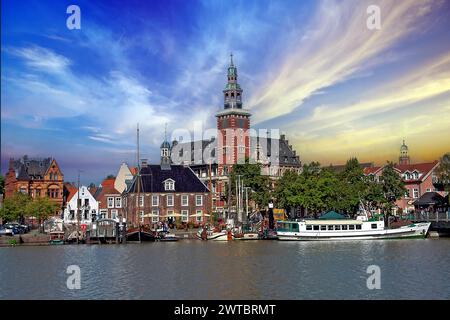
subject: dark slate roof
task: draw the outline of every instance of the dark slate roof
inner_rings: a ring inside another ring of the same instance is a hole
[[[301,166],[301,162],[296,152],[289,143],[282,134],[281,139],[263,138],[258,138],[257,143],[262,147],[262,151],[267,157],[271,156],[271,143],[278,143],[279,148],[278,151],[278,155],[274,155],[280,165],[286,165]],[[189,148],[190,144],[191,156],[191,165],[209,165],[209,163],[195,163],[195,153],[201,152],[201,155],[203,155],[203,151],[212,143],[216,144],[210,147],[214,149],[212,149],[211,154],[214,158],[215,154],[215,148],[217,143],[214,138],[210,140],[205,140],[192,142],[178,143],[184,150],[180,151],[181,152]],[[201,150],[198,149],[198,146],[201,142]],[[196,158],[202,158],[201,156]]]
[[[209,192],[208,188],[201,181],[189,167],[181,165],[171,165],[169,170],[163,170],[160,165],[150,165],[141,168],[140,175],[142,182],[142,188],[140,192],[148,193],[157,192],[171,192],[175,193],[182,192],[188,193],[189,192]],[[175,181],[175,191],[166,191],[164,188],[164,180],[171,179]],[[131,193],[135,193],[138,191],[136,181],[139,176],[135,176],[129,189]]]
[[[29,158],[26,156],[18,160],[13,161],[13,167],[16,173],[16,178],[19,180],[42,179],[45,174],[50,166],[51,162],[52,162],[52,158],[46,158],[42,159],[36,158]]]
[[[420,198],[415,201],[414,200],[414,205],[422,205],[420,206],[427,205],[444,205],[447,203],[447,199],[443,196],[436,192],[425,192]]]

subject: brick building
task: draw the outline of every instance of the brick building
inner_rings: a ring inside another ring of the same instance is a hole
[[[101,218],[113,219],[118,221],[119,217],[124,217],[123,211],[122,198],[122,194],[115,187],[116,182],[116,178],[110,178],[102,181],[101,185],[97,188],[94,194],[95,199],[98,201],[99,213]]]
[[[173,221],[176,219],[183,222],[197,222],[199,223],[208,221],[211,214],[211,206],[210,191],[206,186],[195,174],[190,167],[183,165],[172,165],[170,157],[170,143],[165,140],[161,147],[161,163],[158,165],[151,165],[143,161],[140,167],[138,174],[134,176],[133,180],[130,186],[123,194],[124,214],[126,218],[128,225],[149,224],[164,220]]]
[[[63,190],[64,176],[55,159],[51,158],[46,158],[42,159],[38,158],[30,158],[26,155],[17,160],[11,159],[9,163],[9,168],[5,178],[5,198],[10,197],[17,192],[28,194],[33,198],[47,196],[59,205],[62,210],[63,203]],[[61,211],[60,209],[54,215],[59,215]]]

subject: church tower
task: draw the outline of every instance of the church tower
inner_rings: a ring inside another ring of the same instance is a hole
[[[224,99],[224,104],[223,109],[216,114],[218,134],[218,152],[217,152],[219,167],[219,175],[227,174],[233,165],[237,163],[239,159],[244,159],[250,155],[249,144],[250,140],[248,136],[248,129],[250,129],[250,119],[251,113],[247,110],[243,109],[242,96],[243,91],[237,81],[237,69],[233,61],[233,56],[231,53],[230,58],[230,64],[227,73],[227,83],[223,91]]]
[[[234,164],[239,163],[244,163],[245,159],[250,157],[250,139],[249,134],[251,113],[243,108],[242,95],[243,91],[237,81],[238,73],[233,61],[233,56],[231,53],[230,58],[230,64],[227,71],[227,83],[223,91],[224,99],[223,109],[216,114],[217,122],[217,134],[218,138],[217,145],[218,176],[228,176]],[[221,179],[217,181],[216,192],[220,195],[216,203],[219,206],[224,206],[224,196],[231,187],[229,179]],[[227,201],[229,204],[230,197]]]
[[[410,158],[408,152],[408,147],[405,143],[405,140],[403,140],[403,144],[401,145],[400,150],[399,164],[402,165],[409,165],[410,163]]]
[[[166,135],[167,128],[165,131],[165,139],[160,148],[161,152],[161,169],[164,170],[169,170],[171,169],[170,164],[171,166],[171,146],[169,142],[167,140],[167,133]]]

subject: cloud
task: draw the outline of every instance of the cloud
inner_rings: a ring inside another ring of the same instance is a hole
[[[72,62],[69,59],[50,50],[42,47],[36,46],[30,46],[32,47],[16,48],[6,49],[6,53],[7,52],[21,58],[25,61],[26,65],[32,68],[42,71],[52,73],[61,73],[65,72]]]
[[[254,121],[258,122],[287,114],[302,105],[307,99],[331,86],[344,81],[358,73],[372,68],[377,64],[381,64],[384,60],[379,56],[390,49],[414,30],[419,29],[424,15],[431,10],[432,1],[422,1],[418,2],[408,1],[375,1],[381,7],[382,23],[381,30],[368,30],[366,26],[367,13],[366,9],[373,1],[344,2],[322,1],[319,6],[314,16],[302,36],[294,33],[291,40],[292,44],[285,49],[287,53],[279,64],[274,64],[268,72],[270,76],[266,77],[267,81],[262,84],[260,90],[254,92],[248,104],[255,114]]]

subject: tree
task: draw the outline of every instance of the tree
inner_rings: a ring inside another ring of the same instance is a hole
[[[0,173],[0,194],[4,194],[4,187],[5,183],[4,176],[3,177]]]
[[[262,207],[267,205],[271,197],[271,192],[272,190],[269,176],[260,174],[262,169],[260,164],[249,164],[247,159],[246,163],[242,164],[238,164],[234,165],[230,175],[231,187],[231,194],[236,196],[236,192],[235,187],[238,175],[242,176],[240,178],[243,182],[245,187],[250,187],[253,192],[249,192],[249,199],[253,200],[258,206]]]
[[[26,209],[27,216],[34,217],[38,219],[40,225],[50,216],[54,214],[59,208],[58,204],[52,201],[47,197],[38,197],[31,201],[27,204]]]
[[[29,195],[18,192],[11,197],[5,198],[3,206],[0,210],[0,216],[3,221],[10,221],[8,222],[17,221],[23,224],[23,219],[26,214],[26,208],[31,199]]]
[[[450,151],[442,156],[440,160],[440,164],[437,170],[438,184],[440,184],[445,191],[450,191]]]
[[[112,179],[116,178],[116,176],[112,174],[110,174],[105,178],[108,179]]]
[[[339,181],[338,186],[340,197],[337,208],[350,214],[356,214],[358,210],[360,201],[363,201],[366,195],[367,191],[363,169],[356,158],[352,158],[348,160],[342,173],[338,174]]]
[[[388,163],[384,168],[382,173],[380,182],[383,195],[382,207],[384,207],[386,215],[389,216],[394,206],[395,202],[405,195],[406,189],[400,175],[395,171],[394,165],[392,162],[388,162]]]

